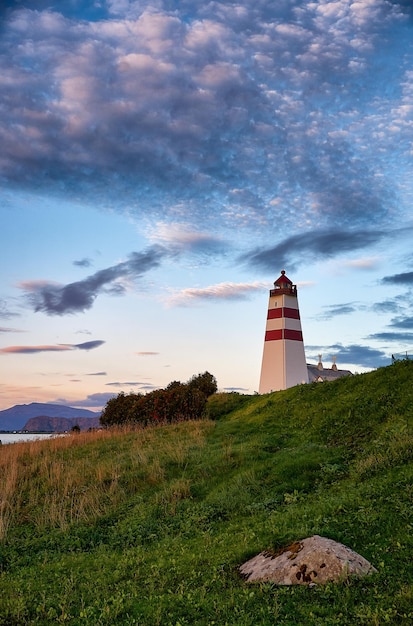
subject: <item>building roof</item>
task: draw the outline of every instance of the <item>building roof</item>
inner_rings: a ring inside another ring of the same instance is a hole
[[[285,284],[291,285],[293,284],[291,280],[285,275],[285,270],[281,270],[281,274],[279,278],[275,281],[274,282],[274,286],[280,285],[287,285]]]
[[[297,296],[297,290],[296,286],[292,282],[285,274],[285,270],[282,270],[280,275],[278,279],[274,281],[274,288],[270,292],[270,296],[283,295],[288,295]]]
[[[319,355],[319,361],[317,365],[311,364],[307,364],[308,378],[309,383],[314,382],[318,382],[331,381],[335,380],[344,376],[349,376],[354,374],[349,370],[344,370],[338,369],[335,361],[335,357],[333,357],[333,363],[331,368],[325,368],[322,363],[321,359],[321,355]]]
[[[336,370],[325,368],[320,371],[316,365],[307,364],[308,376],[309,383],[314,382],[322,382],[335,380],[341,377],[346,376],[353,375],[350,370]]]

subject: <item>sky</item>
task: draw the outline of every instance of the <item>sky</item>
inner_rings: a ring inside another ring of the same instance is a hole
[[[32,402],[52,402],[99,411],[117,393],[143,393],[206,371],[215,375],[220,390],[253,394],[258,389],[269,291],[283,268],[297,288],[307,362],[330,366],[334,355],[340,368],[359,373],[390,364],[392,353],[413,352],[413,6],[411,0],[246,0],[242,1],[154,0],[15,1],[3,3],[0,12],[0,409]]]

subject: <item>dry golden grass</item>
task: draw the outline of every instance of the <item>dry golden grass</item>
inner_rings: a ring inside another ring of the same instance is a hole
[[[166,512],[172,515],[175,515],[178,502],[191,497],[190,484],[190,480],[186,478],[179,478],[166,485],[157,498],[157,502],[163,506]]]
[[[11,524],[26,521],[39,528],[55,527],[65,529],[74,522],[93,520],[121,502],[126,493],[134,493],[148,485],[160,485],[165,478],[165,465],[171,462],[183,467],[191,451],[204,445],[207,431],[212,427],[208,422],[186,422],[179,424],[144,429],[138,428],[121,428],[80,433],[50,439],[4,445],[0,451],[0,540],[5,537]],[[188,496],[188,485],[177,486],[176,493],[163,498],[172,503],[177,499]]]

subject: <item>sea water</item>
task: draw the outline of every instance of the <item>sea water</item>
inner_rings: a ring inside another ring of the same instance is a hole
[[[58,436],[62,436],[55,433],[30,433],[14,432],[12,433],[0,433],[0,440],[2,444],[6,444],[27,441],[40,440]]]

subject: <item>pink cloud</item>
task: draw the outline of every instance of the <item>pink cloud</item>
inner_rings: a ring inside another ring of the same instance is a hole
[[[4,348],[0,349],[0,353],[10,354],[11,353],[21,353],[26,354],[42,352],[54,352],[72,350],[74,346],[54,345],[48,345],[26,346],[11,346]]]
[[[139,351],[141,352],[136,352],[136,355],[141,356],[155,356],[159,354],[158,352],[146,351]]]
[[[86,342],[78,344],[68,344],[46,345],[40,345],[30,346],[26,345],[18,346],[11,346],[0,349],[0,353],[7,354],[30,354],[42,352],[56,352],[72,350],[90,350],[99,347],[105,342],[101,340],[96,340],[94,341]]]

